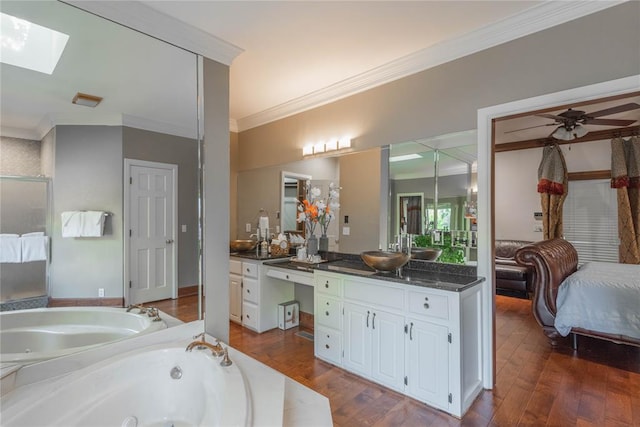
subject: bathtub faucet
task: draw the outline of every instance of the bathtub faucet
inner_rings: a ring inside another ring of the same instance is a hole
[[[205,334],[201,333],[193,337],[196,341],[191,342],[187,347],[185,351],[191,352],[195,348],[201,350],[206,348],[210,349],[214,357],[218,357],[224,354],[224,350],[218,339],[216,341],[216,345],[205,342]],[[198,341],[197,338],[202,338]]]
[[[154,317],[153,321],[156,322],[156,321],[160,321],[162,320],[159,315],[159,311],[157,308],[153,307],[146,307],[142,304],[132,304],[127,307],[126,312],[129,312],[134,309],[138,309],[139,310],[138,314],[146,314],[150,317]]]

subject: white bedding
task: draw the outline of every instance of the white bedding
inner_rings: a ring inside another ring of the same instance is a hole
[[[555,322],[555,327],[561,335],[565,336],[569,334],[571,328],[576,327],[604,333],[616,334],[640,339],[640,265],[621,264],[600,262],[588,262],[581,266],[578,271],[566,278],[559,287],[557,299],[557,312]]]

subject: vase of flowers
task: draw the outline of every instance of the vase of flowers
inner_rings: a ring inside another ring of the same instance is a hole
[[[311,186],[310,181],[306,181],[306,198],[299,204],[297,222],[305,222],[308,255],[315,255],[318,250],[318,241],[315,235],[316,226],[319,224],[321,233],[320,242],[320,251],[328,251],[328,244],[327,231],[330,224],[335,215],[334,212],[339,206],[338,200],[339,196],[339,187],[333,183],[329,183],[329,191],[324,197],[320,188],[316,186]]]

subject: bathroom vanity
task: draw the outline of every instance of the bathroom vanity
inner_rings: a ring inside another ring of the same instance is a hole
[[[314,271],[315,293],[315,356],[321,359],[461,418],[482,389],[481,352],[481,279],[454,275],[413,273],[414,277],[399,277],[392,273],[387,276],[342,266],[342,274],[328,269]]]

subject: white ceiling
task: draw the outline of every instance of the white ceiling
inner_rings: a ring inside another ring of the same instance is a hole
[[[128,2],[70,0],[74,5],[90,10],[98,6],[119,9],[127,16],[149,21],[164,16],[163,27],[177,19],[225,44],[236,46],[241,53],[230,60],[230,114],[232,129],[242,130],[299,112],[509,40],[615,5],[620,2],[540,1],[204,1],[180,0]],[[171,126],[184,129],[193,125],[190,119],[177,119],[193,109],[186,104],[194,89],[188,86],[187,97],[177,93],[189,76],[189,67],[178,66],[179,60],[168,59],[161,64],[155,62],[151,53],[123,39],[114,44],[108,25],[97,24],[94,16],[79,17],[76,9],[73,19],[58,17],[48,9],[70,6],[57,2],[31,2],[3,0],[0,5],[3,10],[31,7],[30,15],[37,23],[63,26],[62,31],[72,32],[70,43],[56,72],[49,78],[2,65],[2,130],[23,128],[26,133],[36,123],[55,121],[52,117],[68,117],[89,114],[68,102],[79,91],[106,97],[99,108],[104,117],[118,113],[150,123],[172,121]],[[118,91],[111,90],[103,82],[116,77]],[[123,55],[127,62],[109,56],[116,53]]]

